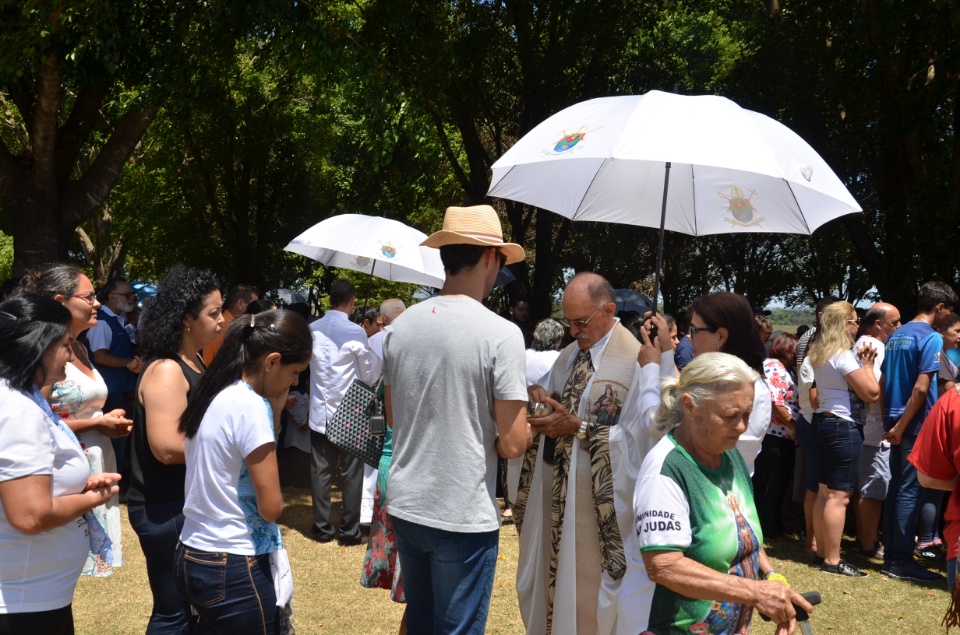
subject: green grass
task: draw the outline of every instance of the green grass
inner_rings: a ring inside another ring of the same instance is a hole
[[[390,601],[388,591],[361,588],[358,581],[366,547],[341,548],[334,543],[321,545],[309,538],[311,519],[310,494],[306,489],[285,487],[286,509],[279,522],[292,563],[295,581],[294,610],[299,633],[387,635],[396,633],[404,607]],[[810,560],[795,537],[766,545],[777,569],[800,591],[819,590],[825,599],[811,619],[814,632],[850,635],[928,635],[944,632],[939,623],[950,601],[944,585],[923,585],[892,580],[879,574],[880,563],[853,556],[852,543],[845,545],[846,556],[853,564],[870,572],[869,578],[853,579],[825,574],[808,564]],[[81,578],[73,603],[77,633],[101,635],[143,633],[152,607],[143,558],[136,537],[127,523],[124,509],[124,552],[126,563],[112,577],[104,579]],[[518,547],[515,526],[506,524],[501,532],[500,553],[487,630],[491,634],[522,634],[523,630],[514,587]],[[774,634],[774,627],[755,617],[752,632],[762,635]]]

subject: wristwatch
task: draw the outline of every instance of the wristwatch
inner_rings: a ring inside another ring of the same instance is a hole
[[[589,428],[589,424],[585,421],[581,421],[581,424],[575,435],[580,441],[587,441],[587,433]]]

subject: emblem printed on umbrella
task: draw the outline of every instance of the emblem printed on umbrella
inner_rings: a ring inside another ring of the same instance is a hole
[[[569,134],[564,130],[562,130],[562,136],[555,144],[552,152],[548,152],[545,154],[559,154],[567,152],[573,149],[583,140],[588,132],[587,126],[583,125],[574,132]]]
[[[718,196],[728,201],[728,205],[724,212],[731,214],[732,218],[724,218],[732,227],[742,227],[761,226],[766,219],[763,217],[754,217],[755,213],[760,211],[754,207],[752,200],[758,193],[755,189],[750,190],[750,196],[744,196],[744,192],[736,185],[730,191],[729,197],[723,192],[718,192]]]
[[[355,261],[358,267],[365,268],[371,265],[372,261],[370,258],[363,256],[358,256]]]
[[[397,249],[391,245],[389,241],[381,244],[381,252],[386,258],[390,259],[394,258],[397,254]]]

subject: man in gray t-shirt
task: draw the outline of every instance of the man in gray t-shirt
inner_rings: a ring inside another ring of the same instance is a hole
[[[532,441],[526,415],[525,355],[522,334],[517,326],[495,315],[482,304],[504,262],[518,262],[525,256],[521,246],[503,242],[499,219],[490,205],[467,208],[448,207],[442,229],[422,244],[439,248],[447,277],[440,295],[409,308],[393,322],[384,342],[384,375],[387,418],[393,429],[393,455],[388,478],[388,512],[394,525],[407,600],[406,622],[409,632],[484,633],[496,563],[499,534],[499,514],[495,497],[497,455],[507,458],[521,456]]]

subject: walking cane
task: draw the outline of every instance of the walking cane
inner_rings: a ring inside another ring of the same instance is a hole
[[[799,632],[805,635],[813,635],[812,625],[810,625],[809,616],[805,610],[794,604],[794,608],[796,612],[796,618]],[[815,606],[822,602],[821,594],[817,590],[800,594],[806,601]],[[769,617],[760,612],[761,617],[766,621],[771,621]]]

